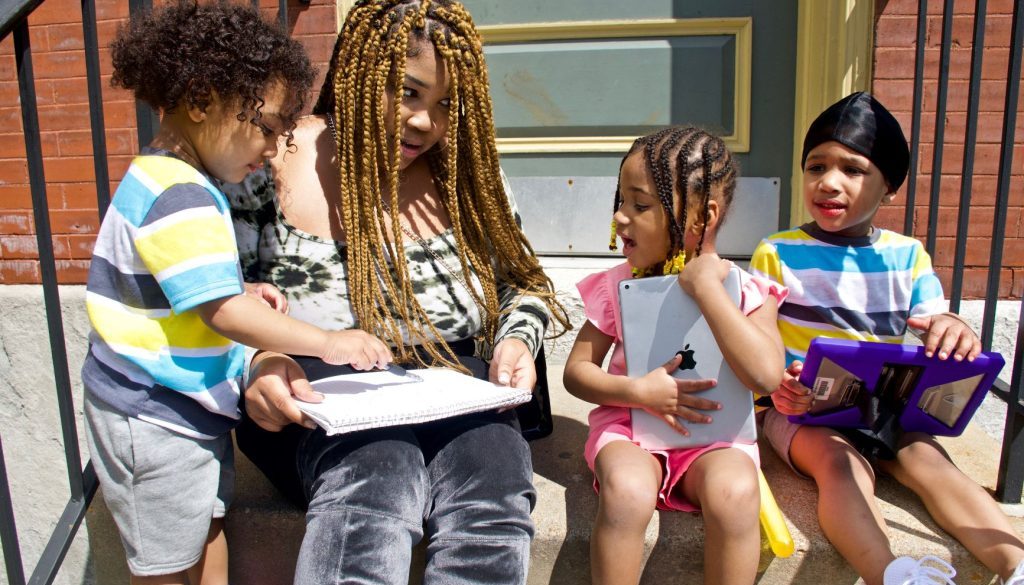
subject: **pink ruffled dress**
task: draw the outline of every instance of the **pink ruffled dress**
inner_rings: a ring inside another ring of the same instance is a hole
[[[608,368],[610,374],[625,375],[626,371],[618,297],[618,282],[632,277],[630,264],[623,263],[604,272],[592,274],[577,284],[588,321],[614,340],[613,351]],[[703,453],[716,449],[734,447],[749,455],[756,465],[760,464],[757,444],[719,442],[702,447],[665,450],[649,450],[663,465],[663,482],[659,492],[657,508],[665,510],[698,511],[698,507],[682,496],[682,490],[675,489],[690,465]],[[589,413],[590,430],[585,447],[585,458],[592,472],[597,454],[608,443],[620,440],[633,442],[630,408],[614,406],[599,406]],[[781,304],[788,294],[788,290],[775,282],[754,276],[741,270],[741,292],[740,309],[747,316],[762,305],[770,294]],[[594,488],[600,490],[595,476]]]

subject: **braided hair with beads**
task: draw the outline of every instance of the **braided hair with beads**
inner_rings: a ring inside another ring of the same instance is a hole
[[[733,198],[738,174],[738,166],[731,153],[720,138],[696,127],[673,126],[636,139],[619,166],[632,154],[643,153],[645,167],[654,185],[656,194],[667,213],[670,245],[661,274],[677,273],[682,270],[685,260],[685,235],[688,213],[694,211],[700,214],[701,233],[694,252],[700,256],[706,233],[710,201],[713,197],[720,204],[719,225],[724,220]],[[617,184],[614,201],[613,214],[622,204],[621,186]],[[616,226],[613,219],[609,249],[616,250]],[[652,275],[649,269],[634,270],[635,277]]]
[[[430,362],[453,366],[450,349],[416,298],[407,262],[395,261],[391,267],[385,259],[404,259],[398,201],[400,142],[387,136],[400,136],[400,117],[395,115],[392,128],[386,127],[384,93],[393,90],[395,112],[400,108],[407,58],[421,50],[436,50],[449,75],[449,120],[443,148],[436,146],[421,156],[426,156],[451,225],[463,274],[475,274],[481,287],[466,287],[485,316],[481,337],[486,346],[496,338],[501,315],[498,282],[507,282],[519,290],[542,299],[563,330],[570,328],[567,315],[516,220],[500,178],[488,78],[480,37],[466,8],[454,0],[360,0],[350,10],[334,49],[314,114],[332,114],[337,122],[336,144],[338,151],[341,220],[348,246],[348,286],[350,301],[361,328],[396,347],[399,359],[426,365]],[[410,346],[421,345],[430,358],[424,361]],[[388,224],[395,238],[382,237]],[[409,338],[404,340],[401,323],[405,325]]]

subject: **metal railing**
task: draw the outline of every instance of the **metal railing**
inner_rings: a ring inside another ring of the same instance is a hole
[[[90,461],[83,466],[79,445],[57,280],[56,265],[52,243],[34,79],[28,17],[44,0],[8,0],[0,6],[0,40],[13,36],[24,136],[46,317],[70,491],[70,497],[27,582],[20,548],[5,458],[0,436],[0,540],[9,585],[45,585],[53,582],[98,487],[97,479]],[[100,75],[95,0],[81,0],[83,35],[98,211],[102,219],[110,203],[109,179]],[[147,144],[159,121],[148,107],[137,108],[140,144]],[[153,0],[130,0],[130,14],[151,8]],[[279,0],[278,18],[282,27],[287,27],[287,0]],[[259,7],[259,0],[253,0],[253,5]],[[309,0],[298,0],[305,5]]]
[[[1015,1],[1012,21],[994,217],[985,303],[981,334],[983,349],[990,350],[992,345],[1006,225],[1020,84],[1022,48],[1024,44],[1024,3]],[[976,145],[987,6],[986,0],[976,0],[969,80],[963,161],[950,299],[950,310],[958,313],[962,298],[963,280],[972,194],[972,183]],[[991,392],[1008,403],[996,490],[997,499],[1007,503],[1020,503],[1024,481],[1024,405],[1021,401],[1024,381],[1024,320],[1018,326],[1016,347],[1010,385],[998,380]],[[952,40],[953,0],[944,0],[935,117],[926,249],[934,257],[936,246],[945,134],[945,126]],[[912,234],[915,205],[918,158],[921,141],[926,33],[927,29],[927,0],[919,3],[911,145],[911,165],[903,232]]]
[[[98,484],[90,463],[83,465],[79,448],[58,292],[34,85],[28,16],[44,0],[8,0],[0,6],[0,39],[13,35],[36,234],[54,374],[71,496],[27,583],[47,584],[53,581],[96,490]],[[985,350],[991,347],[1005,232],[1021,68],[1021,52],[1024,41],[1024,3],[1016,2],[1014,8],[993,231],[987,292],[981,336]],[[1024,405],[1021,400],[1024,377],[1024,322],[1019,324],[1010,385],[999,383],[992,391],[1008,403],[996,496],[1004,502],[1019,502],[1024,482]],[[986,14],[986,0],[977,0],[960,202],[950,305],[957,312],[961,301],[973,170]],[[110,203],[109,180],[102,105],[94,0],[81,0],[98,208],[101,218]],[[946,0],[944,7],[931,184],[926,249],[935,253],[952,27],[953,0]],[[919,2],[912,138],[912,157],[904,231],[909,234],[913,229],[924,81],[924,51],[927,23],[927,1]],[[26,584],[2,444],[0,438],[0,537],[9,584]],[[153,113],[146,108],[137,110],[140,144],[148,143],[155,129]],[[152,0],[129,0],[131,13],[150,8]],[[279,0],[279,21],[287,26],[287,0]]]

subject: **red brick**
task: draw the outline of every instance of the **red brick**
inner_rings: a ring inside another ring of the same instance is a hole
[[[95,209],[97,205],[96,187],[94,182],[86,183],[68,183],[60,184],[60,199],[61,203],[60,207],[66,209]],[[109,193],[113,194],[113,188]]]
[[[84,76],[86,70],[83,52],[78,51],[66,51],[62,52],[50,52],[33,55],[34,76],[39,79],[60,79]]]
[[[991,237],[986,237],[968,238],[965,250],[964,266],[969,267],[979,267],[984,268],[988,266],[991,252]],[[956,239],[951,237],[937,238],[935,254],[933,256],[933,265],[948,267],[954,265]],[[1004,266],[1024,266],[1024,263],[1010,261],[1008,257],[1004,257]],[[1009,242],[1018,240],[1006,240]]]
[[[28,184],[28,172],[27,163],[23,157],[21,160],[0,160],[0,185],[13,184]]]
[[[59,284],[84,284],[88,281],[89,260],[84,260],[73,259],[71,260],[56,260],[57,278]]]
[[[93,209],[83,209],[79,210],[73,209],[68,210],[60,209],[52,209],[50,212],[51,232],[55,234],[93,234],[97,233],[99,226],[99,222],[98,213]]]
[[[883,18],[893,15],[916,15],[918,10],[918,0],[889,0],[885,4]],[[989,14],[1011,14],[1013,9],[1014,0],[989,0],[987,10]],[[970,0],[957,0],[954,4],[954,14],[973,14],[975,3]],[[942,14],[944,8],[944,0],[929,0],[927,6],[927,14]]]
[[[91,259],[93,248],[95,244],[96,235],[69,235],[67,238],[69,255],[71,259],[83,259],[87,260]]]
[[[997,177],[992,175],[981,175],[975,174],[971,184],[971,205],[990,206],[995,204],[996,199]],[[961,182],[961,174],[955,175],[942,175],[940,185],[940,204],[951,206],[959,205]],[[1011,187],[1008,191],[1008,205],[1015,207],[1024,205],[1024,190],[1013,188],[1013,184],[1018,184],[1024,177],[1020,177],[1015,180],[1011,180]],[[930,175],[923,175],[918,177],[917,190],[918,203],[930,197],[932,179]]]
[[[134,100],[128,101],[113,101],[109,98],[104,99],[104,124],[107,129],[116,128],[122,129],[127,128],[135,129],[137,127],[136,118],[136,109]]]
[[[33,228],[32,214],[31,211],[5,211],[0,214],[0,234],[21,235],[30,234],[34,233]]]
[[[37,236],[0,236],[0,248],[4,259],[39,259],[37,240]],[[53,235],[51,239],[51,249],[55,258],[61,258],[68,259],[72,258],[68,237],[61,235]]]
[[[29,19],[30,28],[38,27],[44,25],[58,23],[69,23],[80,22],[81,16],[81,8],[79,3],[72,0],[48,0],[41,4],[30,14]]]
[[[89,157],[67,157],[46,159],[44,165],[47,182],[54,183],[95,181],[93,158]]]
[[[880,46],[889,46],[902,47],[915,46],[917,35],[916,31],[917,27],[916,17],[889,16],[879,20],[876,26],[876,37]]]
[[[988,47],[1000,42],[1005,45],[1010,37],[1011,19],[1008,15],[990,13],[986,15],[984,26],[985,43]],[[974,16],[970,15],[953,16],[950,40],[954,46],[969,48],[973,45]],[[942,17],[938,15],[934,17],[929,16],[927,37],[930,45],[939,46],[942,41]]]
[[[963,278],[961,297],[965,300],[985,298],[987,286],[987,270],[973,269],[967,269],[962,272]],[[938,267],[936,272],[948,297],[952,288],[952,270],[948,267]],[[1012,284],[1013,274],[1011,269],[1004,269],[1000,277],[1000,289],[1006,293],[1010,291]]]
[[[61,156],[93,156],[92,130],[87,130],[65,132],[59,135],[58,143]],[[136,135],[135,130],[119,129],[106,131],[106,150],[108,155],[129,155],[135,153]]]
[[[996,144],[978,144],[974,151],[974,172],[978,174],[989,175],[997,174],[999,169],[1000,146]],[[962,172],[962,160],[964,149],[963,145],[953,144],[946,144],[943,150],[942,167],[942,172],[950,174]],[[919,150],[920,169],[922,173],[930,173],[932,168],[934,153],[933,144],[923,144]],[[1014,146],[1013,159],[1014,163],[1011,172],[1015,174],[1024,171],[1024,145],[1019,143]]]
[[[66,105],[39,106],[39,123],[41,128],[52,130],[70,130],[88,128],[90,127],[90,120],[88,106],[82,106],[70,107]]]
[[[123,0],[97,0],[95,6],[97,21],[114,20],[126,20],[129,16],[128,3]]]
[[[994,221],[994,208],[990,207],[972,206],[969,213],[968,236],[973,237],[981,237],[990,235]],[[955,237],[957,233],[958,211],[956,207],[943,207],[938,208],[936,237]],[[1009,217],[1008,222],[1018,218]]]
[[[41,282],[38,264],[36,261],[22,260],[0,260],[0,284],[37,284]]]
[[[20,99],[19,86],[17,81],[0,81],[0,107],[20,107]]]
[[[81,21],[69,24],[50,25],[47,29],[50,51],[84,51],[85,46],[84,39],[84,33]]]
[[[16,63],[13,54],[13,41],[10,41],[10,44],[5,43],[4,45],[9,46],[11,50],[0,57],[0,79],[7,80],[16,80]],[[11,35],[6,38],[11,39]]]
[[[5,186],[0,186],[0,214],[3,210],[18,209],[32,209],[31,191],[27,185],[7,185]]]
[[[12,107],[0,108],[0,128],[2,128],[9,132],[22,132],[22,112],[20,106]]]
[[[294,37],[306,35],[327,33],[336,34],[336,18],[335,7],[328,5],[310,6],[300,8],[293,3],[288,12],[289,24],[289,33]]]

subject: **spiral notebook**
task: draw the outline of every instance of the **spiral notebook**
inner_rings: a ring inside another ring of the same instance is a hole
[[[320,379],[311,383],[314,389],[324,395],[325,399],[320,403],[298,402],[299,408],[331,435],[382,427],[421,423],[476,412],[515,406],[528,402],[531,398],[530,390],[496,385],[450,369],[438,368],[407,370],[394,366],[386,370],[349,374]]]

